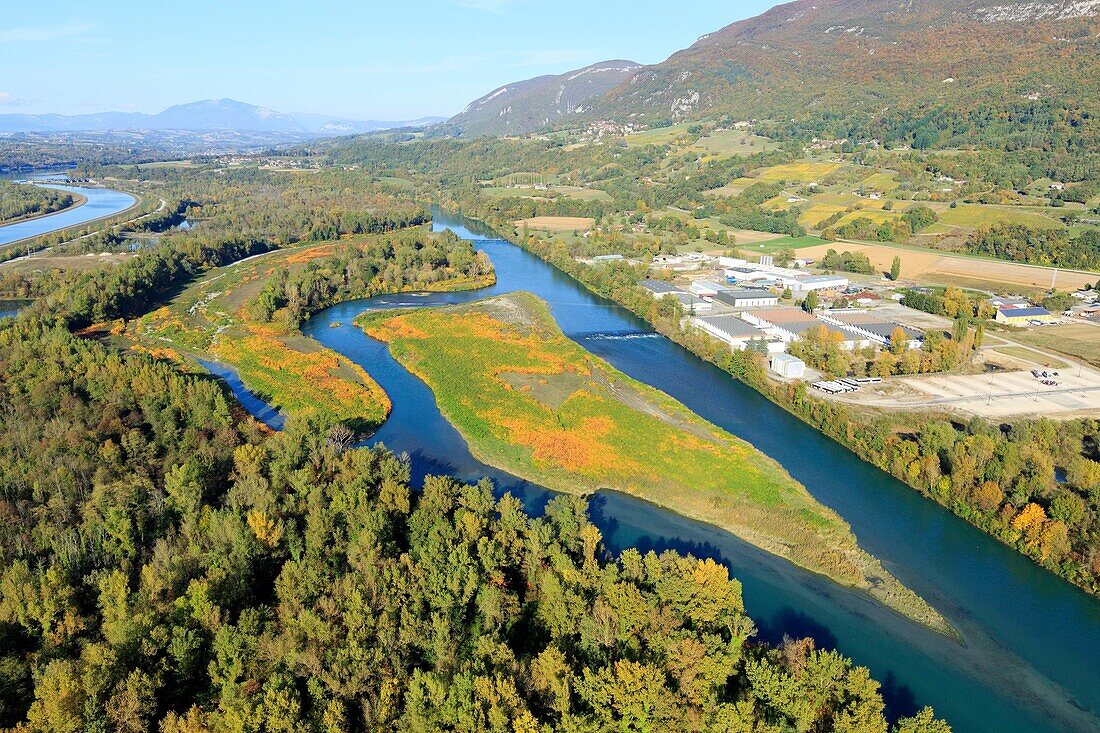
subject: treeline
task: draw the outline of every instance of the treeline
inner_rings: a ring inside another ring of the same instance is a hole
[[[838,252],[830,248],[822,259],[821,266],[830,270],[837,270],[861,274],[873,274],[875,270],[865,252],[847,251]]]
[[[265,323],[276,321],[289,330],[295,329],[314,312],[340,301],[408,290],[426,290],[444,282],[447,287],[466,286],[479,281],[490,285],[493,273],[492,263],[484,253],[477,252],[470,241],[461,239],[449,231],[439,234],[417,230],[392,234],[367,244],[343,245],[330,257],[312,261],[295,270],[279,269],[267,279],[259,293],[247,304],[248,316],[254,320]]]
[[[30,184],[19,184],[8,181],[0,181],[0,223],[24,217],[37,216],[55,212],[71,206],[75,201],[71,193],[42,187]]]
[[[269,250],[270,244],[260,240],[207,240],[198,238],[167,243],[144,250],[139,257],[113,267],[56,274],[55,286],[44,293],[29,310],[44,320],[59,322],[71,329],[79,329],[96,323],[141,315],[160,299],[200,272]],[[56,280],[61,280],[63,285],[59,288]]]
[[[347,429],[310,418],[292,420],[284,433],[270,435],[251,420],[239,422],[218,385],[139,355],[125,355],[25,316],[0,328],[0,524],[0,725],[37,730],[195,731],[542,730],[705,730],[774,729],[888,731],[882,696],[867,671],[805,639],[771,647],[757,642],[737,584],[721,565],[678,555],[628,551],[611,560],[578,498],[555,498],[535,520],[510,495],[495,500],[489,487],[430,477],[419,494],[410,489],[408,464],[381,449],[353,449]],[[949,729],[925,710],[894,728],[905,733],[941,733]]]
[[[938,215],[929,207],[919,206],[903,214],[900,218],[877,222],[867,217],[859,217],[843,225],[833,226],[843,217],[835,215],[821,222],[822,237],[826,239],[846,239],[887,242],[904,242],[911,238],[913,234],[938,221]]]
[[[1100,270],[1100,230],[1086,230],[1073,237],[1067,230],[1035,229],[1026,226],[1001,224],[976,232],[967,240],[967,252],[991,256],[1012,261],[1038,265],[1090,270]]]

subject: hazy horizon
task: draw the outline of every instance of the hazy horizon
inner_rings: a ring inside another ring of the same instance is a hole
[[[686,13],[683,7],[657,2],[643,9],[626,0],[587,4],[574,0],[431,0],[415,7],[389,5],[373,8],[344,0],[278,14],[256,0],[227,5],[204,0],[191,4],[184,13],[131,0],[118,0],[94,7],[70,0],[54,3],[48,20],[37,5],[6,8],[0,31],[0,65],[8,71],[0,81],[0,114],[91,114],[112,111],[156,114],[171,106],[207,99],[229,98],[286,113],[327,115],[356,120],[403,120],[456,114],[469,102],[508,82],[546,74],[556,74],[607,59],[628,59],[645,64],[659,62],[709,32],[769,8],[774,2],[754,0],[734,6],[714,0],[700,0]]]

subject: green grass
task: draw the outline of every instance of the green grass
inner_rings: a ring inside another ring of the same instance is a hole
[[[774,254],[781,250],[789,248],[795,250],[827,244],[828,242],[818,237],[812,236],[792,237],[788,236],[761,243],[738,245],[738,249],[745,254]]]
[[[1034,364],[1057,369],[1066,367],[1066,363],[1062,361],[1020,346],[999,346],[992,350],[995,352],[1023,360]]]
[[[395,358],[429,385],[444,416],[458,429],[478,459],[553,489],[578,494],[610,487],[724,528],[757,546],[845,584],[860,587],[932,625],[943,624],[938,615],[886,573],[875,559],[860,550],[845,521],[814,498],[778,464],[741,440],[702,419],[665,394],[626,376],[564,336],[544,303],[530,294],[519,293],[464,305],[402,313],[370,312],[356,321],[373,336],[388,343]]]
[[[628,146],[633,147],[640,147],[648,145],[664,145],[688,134],[687,129],[694,123],[683,123],[667,127],[652,128],[624,136]]]
[[[974,204],[961,204],[956,208],[948,208],[939,214],[939,223],[972,228],[985,228],[999,224],[1018,225],[1041,229],[1061,229],[1065,227],[1061,222],[1042,214],[1008,208]]]
[[[714,158],[719,159],[749,155],[778,148],[778,144],[765,137],[755,135],[749,132],[738,130],[722,130],[707,135],[688,147],[687,150],[698,153],[705,158]]]
[[[1067,325],[1047,326],[1011,333],[1011,339],[1045,350],[1050,350],[1086,361],[1095,366],[1100,366],[1100,326],[1084,323],[1075,323]]]

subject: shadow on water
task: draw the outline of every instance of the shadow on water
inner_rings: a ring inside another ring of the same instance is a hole
[[[897,577],[935,605],[964,636],[964,646],[908,621],[860,592],[845,588],[764,552],[715,527],[683,517],[616,491],[601,491],[591,498],[591,513],[609,549],[673,550],[723,562],[742,584],[746,607],[766,641],[811,635],[821,648],[835,648],[870,670],[879,681],[891,716],[904,715],[930,704],[960,733],[1011,731],[1035,733],[1100,730],[1100,604],[858,458],[727,375],[658,335],[620,306],[592,295],[569,277],[475,223],[437,214],[435,225],[476,240],[497,267],[497,285],[475,293],[430,294],[425,297],[392,296],[338,305],[315,315],[302,331],[365,368],[391,396],[395,409],[371,441],[409,455],[416,485],[428,474],[448,474],[469,482],[490,477],[498,495],[509,490],[534,514],[542,511],[552,492],[476,461],[459,434],[440,414],[431,391],[393,359],[387,348],[350,324],[365,309],[458,303],[518,290],[530,291],[547,301],[564,333],[620,370],[671,395],[708,420],[753,444],[777,460],[820,501],[837,510],[851,525],[859,541]]]

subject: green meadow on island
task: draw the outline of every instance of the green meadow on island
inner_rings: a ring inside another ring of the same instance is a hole
[[[356,320],[370,335],[388,344],[397,359],[432,388],[442,412],[459,430],[478,459],[560,492],[586,494],[602,488],[616,489],[727,530],[754,545],[843,584],[862,589],[893,608],[941,632],[954,633],[940,615],[883,569],[879,562],[859,548],[845,521],[815,500],[781,466],[741,440],[703,420],[666,395],[615,370],[564,336],[544,303],[530,294],[518,293],[464,305],[400,313],[369,311]]]

